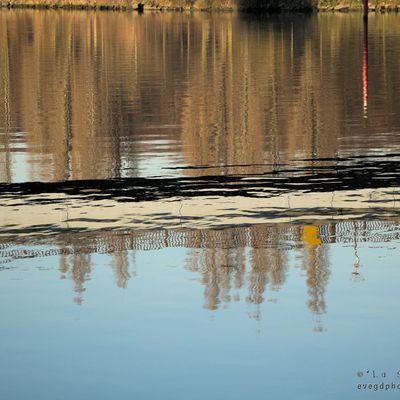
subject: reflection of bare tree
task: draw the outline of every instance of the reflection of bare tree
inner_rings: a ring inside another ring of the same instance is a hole
[[[85,290],[84,286],[84,282],[88,279],[91,271],[91,258],[90,254],[85,254],[79,253],[72,256],[72,278],[75,284],[75,288],[76,296],[75,300],[77,304],[81,304],[83,299],[82,300],[82,295]]]
[[[172,159],[183,159],[187,165],[200,164],[213,165],[211,173],[258,173],[294,158],[332,157],[357,150],[365,153],[372,148],[397,148],[400,137],[375,133],[388,132],[400,123],[396,97],[388,84],[397,73],[399,60],[392,57],[384,74],[373,70],[382,64],[385,52],[369,52],[369,69],[376,91],[386,102],[374,105],[393,110],[384,117],[368,121],[367,126],[348,130],[344,121],[359,114],[359,103],[353,94],[362,92],[362,78],[357,79],[362,61],[362,53],[354,51],[354,31],[359,32],[362,22],[356,16],[305,18],[271,18],[268,24],[232,15],[221,16],[178,14],[148,15],[138,16],[131,13],[114,14],[89,12],[54,13],[13,10],[0,15],[0,126],[6,130],[0,137],[0,180],[12,180],[15,141],[23,145],[31,180],[99,179],[135,174],[142,158],[165,152]],[[391,33],[383,42],[393,43],[399,32],[398,24],[380,20],[369,27],[371,33],[379,38],[387,28]],[[204,170],[185,170],[189,174],[204,173]],[[336,63],[335,59],[346,59],[349,63]],[[270,167],[256,164],[274,164]]]
[[[9,51],[8,46],[3,46],[6,48],[2,51],[0,51],[0,100],[0,125],[5,131],[0,133],[0,148],[2,149],[0,152],[0,179],[7,182],[11,182],[11,165],[10,142],[11,139],[10,134],[11,129],[10,88],[10,68]],[[6,28],[7,27],[0,23],[0,37],[7,41],[8,39],[8,33]]]
[[[113,267],[116,278],[116,283],[119,288],[126,288],[128,279],[130,278],[130,273],[129,275],[128,269],[129,265],[127,253],[126,251],[118,251],[120,252],[116,252],[113,258]]]
[[[307,304],[309,308],[317,317],[317,325],[315,328],[316,331],[321,331],[324,329],[319,316],[326,312],[325,292],[330,273],[329,264],[329,260],[327,251],[327,247],[321,240],[319,228],[316,226],[305,226],[303,229],[304,252],[303,267],[307,274],[307,283],[309,299]]]
[[[215,310],[234,301],[244,300],[255,306],[255,318],[261,318],[259,306],[265,301],[267,291],[277,291],[284,285],[288,271],[289,260],[294,256],[302,255],[302,268],[306,274],[306,283],[309,297],[307,304],[311,312],[317,316],[316,330],[324,330],[320,318],[326,311],[325,291],[330,274],[329,253],[329,243],[338,242],[352,244],[371,242],[379,243],[400,239],[398,224],[394,221],[344,221],[315,225],[272,224],[220,229],[188,230],[131,231],[97,232],[85,234],[63,234],[53,239],[58,249],[24,251],[12,250],[11,242],[0,243],[0,255],[3,259],[59,255],[59,267],[61,278],[69,278],[73,280],[77,304],[82,303],[85,283],[91,276],[91,253],[104,253],[112,260],[108,263],[114,271],[117,287],[125,288],[130,277],[136,274],[132,270],[136,250],[146,251],[168,247],[187,247],[186,269],[201,276],[199,280],[204,287],[205,309]]]
[[[233,300],[240,300],[239,292],[247,281],[247,292],[246,301],[252,304],[259,305],[265,300],[264,293],[269,283],[271,290],[278,290],[284,283],[287,271],[287,251],[282,244],[286,241],[288,236],[287,227],[255,225],[249,228],[237,228],[218,231],[201,231],[196,243],[211,246],[203,249],[190,249],[186,266],[190,271],[201,273],[201,282],[205,287],[204,291],[206,302],[205,307],[212,310],[217,309],[221,303],[225,304]],[[250,247],[249,256],[246,261],[245,247]],[[214,248],[219,243],[225,248]],[[232,295],[232,288],[236,290]]]
[[[250,266],[251,268],[248,274],[248,280],[249,284],[247,301],[251,303],[258,304],[262,303],[264,300],[263,294],[266,289],[267,284],[270,283],[271,290],[278,290],[285,281],[285,274],[287,267],[285,260],[286,256],[285,251],[278,249],[257,248],[251,249],[250,256]]]
[[[74,290],[76,294],[74,301],[78,304],[82,304],[83,300],[83,293],[85,290],[85,282],[89,279],[91,270],[91,255],[86,253],[76,253],[68,257],[60,257],[60,272],[62,273],[62,277],[65,277],[68,273],[74,283]]]
[[[192,271],[201,273],[201,283],[205,286],[204,293],[206,302],[204,307],[211,310],[217,309],[220,303],[228,303],[232,300],[239,300],[240,296],[237,294],[231,295],[231,288],[240,289],[243,281],[243,274],[245,270],[244,248],[207,248],[205,249],[194,249],[189,251],[187,262],[187,268]]]
[[[249,229],[250,259],[249,258],[250,270],[248,273],[248,294],[246,299],[249,303],[257,305],[253,318],[261,319],[261,312],[258,306],[265,300],[264,293],[270,283],[270,290],[278,290],[284,282],[287,268],[286,259],[286,250],[282,246],[282,242],[288,233],[280,226],[270,226],[256,225]]]
[[[309,296],[308,306],[312,312],[319,315],[326,312],[326,305],[324,296],[326,287],[330,273],[329,268],[329,264],[325,246],[318,247],[305,249],[306,253],[305,261],[307,265],[306,267],[307,273],[307,283]]]
[[[67,277],[66,275],[68,271],[68,258],[65,254],[61,253],[60,255],[59,270],[61,274],[61,279],[66,279]]]
[[[68,235],[63,245],[60,250],[60,256],[59,269],[61,274],[61,278],[65,279],[69,274],[75,285],[75,291],[77,294],[75,300],[77,304],[81,304],[83,300],[83,293],[85,290],[85,281],[89,279],[92,268],[91,263],[91,253],[99,252],[109,254],[111,258],[111,265],[114,271],[117,286],[121,288],[126,288],[130,275],[129,271],[128,248],[134,248],[134,238],[130,235],[123,235],[106,232],[86,240],[78,235],[76,238],[72,235]],[[134,264],[134,258],[131,263]]]

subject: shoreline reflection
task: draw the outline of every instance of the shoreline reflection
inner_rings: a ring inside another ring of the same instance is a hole
[[[317,159],[396,152],[400,147],[400,119],[398,109],[400,30],[395,15],[370,17],[368,28],[372,41],[369,50],[367,26],[355,15],[279,16],[256,18],[234,15],[165,14],[149,15],[36,11],[28,10],[0,10],[0,17],[0,100],[0,182],[40,181],[44,182],[135,177],[255,174],[279,170],[282,164],[304,159],[315,168],[323,164]],[[201,165],[208,169],[183,169]]]

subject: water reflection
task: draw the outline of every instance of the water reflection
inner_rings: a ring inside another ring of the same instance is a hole
[[[371,37],[367,57],[368,31],[358,15],[334,15],[273,17],[259,19],[235,15],[173,14],[151,15],[64,12],[54,13],[2,9],[0,29],[0,98],[0,179],[5,182],[20,181],[53,181],[160,175],[239,174],[262,173],[297,159],[316,159],[344,155],[385,153],[399,149],[400,116],[398,112],[400,80],[398,76],[400,31],[395,15],[371,16],[368,29]],[[173,169],[173,167],[202,166],[209,169]],[[368,101],[368,122],[364,121]]]
[[[364,23],[355,15],[290,16],[257,18],[240,15],[171,14],[153,15],[2,10],[0,14],[0,99],[0,127],[1,233],[3,261],[51,254],[59,256],[61,276],[73,278],[77,304],[83,301],[86,280],[92,275],[92,253],[110,253],[118,287],[125,288],[132,273],[127,252],[139,249],[180,246],[189,248],[185,268],[197,273],[204,288],[205,308],[212,310],[241,298],[254,305],[264,302],[267,290],[279,290],[285,282],[293,251],[305,275],[309,295],[308,308],[318,316],[326,311],[324,294],[329,276],[329,243],[351,237],[355,247],[354,277],[360,277],[357,242],[373,239],[373,219],[390,217],[392,222],[381,222],[380,240],[386,240],[398,218],[400,124],[399,79],[400,29],[395,15],[374,16]],[[314,223],[329,217],[349,222]],[[50,248],[35,251],[34,245],[42,242]],[[336,234],[349,226],[348,236]],[[16,244],[34,246],[15,250]],[[351,222],[355,218],[370,222]],[[241,288],[248,287],[243,298]],[[290,224],[302,220],[302,225]]]
[[[364,118],[368,118],[368,19],[365,18],[363,24],[364,28],[363,47],[363,66],[362,70],[363,82],[363,100]]]
[[[220,392],[233,399],[265,399],[265,393],[281,398],[360,398],[368,394],[356,390],[356,371],[377,368],[397,372],[396,342],[400,332],[396,319],[399,272],[395,260],[399,245],[400,155],[400,26],[397,15],[371,15],[367,27],[357,15],[280,16],[259,18],[246,15],[226,14],[65,12],[0,10],[0,303],[3,307],[1,335],[3,367],[1,375],[3,398],[70,398],[71,382],[77,399],[96,392],[96,398],[185,398],[212,399]],[[329,332],[316,338],[313,330]],[[254,323],[261,334],[254,338]]]
[[[327,310],[325,295],[330,275],[330,244],[339,243],[353,247],[354,259],[347,259],[349,278],[356,273],[360,277],[362,261],[357,252],[359,245],[399,241],[400,235],[398,221],[365,221],[327,222],[316,225],[292,224],[259,224],[246,227],[233,227],[224,229],[128,231],[95,232],[83,234],[66,233],[49,238],[35,236],[29,239],[18,236],[3,237],[0,244],[0,256],[3,260],[1,268],[8,268],[19,259],[57,256],[61,279],[70,279],[74,282],[75,302],[81,305],[85,297],[86,282],[91,279],[93,268],[92,254],[108,254],[104,262],[109,264],[114,272],[116,286],[127,289],[129,279],[136,274],[135,252],[140,251],[153,251],[170,247],[187,247],[184,268],[196,274],[199,282],[203,287],[204,302],[203,307],[211,311],[226,307],[232,302],[245,302],[253,306],[251,317],[262,318],[260,306],[264,301],[276,301],[273,293],[278,291],[285,285],[291,266],[302,271],[308,294],[307,308],[317,317],[316,330],[322,330],[323,326],[320,318]]]

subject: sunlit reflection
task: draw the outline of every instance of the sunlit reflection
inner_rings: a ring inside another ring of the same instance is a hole
[[[352,154],[397,151],[400,144],[397,90],[390,90],[398,86],[398,23],[390,23],[393,15],[363,23],[357,15],[320,15],[316,18],[293,16],[271,17],[267,21],[229,14],[217,16],[200,14],[159,14],[155,25],[153,15],[64,12],[54,14],[14,10],[0,13],[0,65],[0,180],[7,182],[26,180],[54,181],[80,179],[103,179],[132,176],[211,175],[248,174],[275,171],[295,159],[314,159]],[[366,126],[359,114],[361,102],[364,118],[374,112],[380,115]],[[374,47],[368,51],[368,31],[375,39]],[[362,28],[364,33],[362,42],[355,39]],[[367,95],[372,86],[374,93],[374,103]],[[381,52],[382,46],[391,52]]]
[[[49,246],[48,250],[34,250],[18,245],[19,237],[2,238],[0,254],[3,260],[7,260],[7,264],[17,259],[58,256],[60,279],[72,279],[76,304],[83,304],[85,298],[91,294],[85,294],[86,282],[91,279],[93,268],[92,254],[105,254],[114,273],[116,286],[122,289],[127,289],[129,280],[134,278],[136,271],[135,254],[139,251],[153,251],[170,247],[182,247],[187,248],[184,268],[197,276],[199,284],[203,286],[204,308],[211,311],[223,309],[233,302],[245,302],[253,307],[252,316],[258,319],[262,318],[260,305],[268,300],[275,302],[273,292],[279,292],[285,284],[290,269],[294,267],[304,271],[304,281],[308,294],[307,307],[316,317],[316,331],[323,331],[322,315],[327,312],[325,294],[330,275],[330,245],[334,243],[351,244],[354,248],[355,263],[348,259],[348,275],[357,281],[361,280],[360,271],[360,259],[357,252],[358,246],[370,243],[380,243],[400,240],[400,234],[397,223],[386,221],[350,221],[322,223],[317,225],[294,225],[288,224],[258,225],[221,229],[193,230],[123,231],[85,234],[62,234],[52,239],[41,239],[42,244]]]

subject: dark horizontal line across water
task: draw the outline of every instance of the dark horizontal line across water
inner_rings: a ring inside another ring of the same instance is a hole
[[[75,196],[81,196],[92,200],[107,199],[113,199],[117,201],[153,201],[177,197],[184,198],[189,197],[222,196],[265,197],[277,196],[283,192],[297,191],[308,192],[328,192],[349,190],[386,188],[400,186],[400,162],[397,158],[398,154],[387,156],[374,156],[367,159],[363,156],[347,158],[331,158],[312,160],[300,160],[316,164],[322,162],[335,162],[335,165],[313,165],[276,170],[260,174],[226,175],[208,175],[188,177],[166,178],[157,177],[147,178],[142,177],[64,181],[56,182],[42,182],[0,183],[0,197],[16,197],[58,193]],[[57,201],[57,199],[42,199],[38,197],[33,201],[42,202]]]

